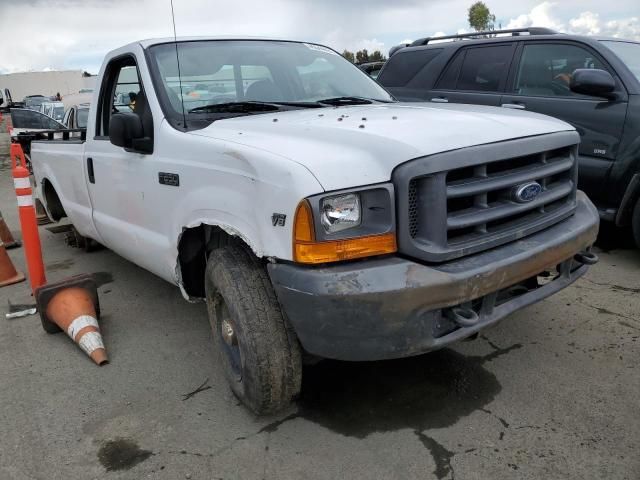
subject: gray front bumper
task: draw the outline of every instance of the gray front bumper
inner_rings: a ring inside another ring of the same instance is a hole
[[[574,254],[588,249],[596,239],[599,222],[597,210],[582,192],[578,192],[577,208],[573,216],[545,230],[515,242],[487,251],[443,264],[427,265],[395,256],[378,258],[318,268],[279,263],[269,264],[268,269],[279,300],[302,345],[308,352],[322,357],[354,361],[377,360],[415,355],[439,348],[469,336],[503,318],[514,311],[541,300],[567,286],[585,273],[588,267],[573,260]],[[446,314],[448,307],[464,305],[477,312],[479,319],[473,326],[461,326],[450,320]],[[530,280],[546,270],[557,266],[560,276],[543,286],[532,287]],[[520,285],[518,295],[504,295],[514,285]]]

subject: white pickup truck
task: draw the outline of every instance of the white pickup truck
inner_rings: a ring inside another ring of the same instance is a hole
[[[303,355],[352,361],[388,359],[420,354],[471,336],[514,311],[553,294],[579,278],[598,258],[589,250],[598,232],[598,215],[593,205],[576,187],[578,134],[569,124],[541,115],[483,106],[400,104],[355,66],[327,47],[309,43],[257,39],[193,38],[138,41],[107,54],[89,112],[86,139],[37,141],[32,144],[32,162],[39,195],[53,220],[67,216],[79,232],[177,286],[186,299],[206,299],[217,351],[233,392],[258,415],[284,408],[300,390]]]

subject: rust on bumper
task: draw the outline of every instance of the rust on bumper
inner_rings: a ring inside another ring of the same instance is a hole
[[[347,360],[372,360],[413,355],[437,348],[470,335],[516,310],[546,297],[567,286],[586,271],[588,267],[573,260],[574,255],[589,248],[597,238],[599,219],[596,209],[583,193],[578,192],[576,214],[550,228],[509,244],[467,257],[442,264],[428,265],[398,257],[387,257],[318,268],[284,264],[269,264],[269,272],[280,302],[304,348],[319,356]],[[505,289],[529,280],[545,270],[561,266],[562,276],[543,287],[533,288],[522,295],[501,303],[499,297]],[[479,321],[475,326],[447,325],[445,309],[473,302],[478,303]]]

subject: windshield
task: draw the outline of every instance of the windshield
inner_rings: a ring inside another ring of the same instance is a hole
[[[623,41],[603,40],[601,42],[614,52],[627,66],[640,82],[640,43],[627,42]]]
[[[182,124],[182,103],[191,127],[201,127],[217,119],[241,115],[240,111],[223,111],[198,107],[236,102],[265,102],[294,105],[299,108],[322,100],[346,97],[388,102],[394,100],[386,91],[355,66],[338,54],[327,48],[319,45],[279,41],[252,41],[204,41],[182,42],[178,44],[181,80],[179,81],[175,44],[156,45],[150,48],[151,63],[154,79],[165,114],[177,124]],[[264,113],[269,110],[264,109],[256,113]]]
[[[77,110],[77,116],[76,123],[78,128],[86,128],[87,126],[87,122],[88,118],[89,110],[88,108],[82,108]]]

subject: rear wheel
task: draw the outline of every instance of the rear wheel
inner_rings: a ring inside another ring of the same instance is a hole
[[[227,379],[234,394],[250,409],[258,415],[272,413],[287,407],[300,390],[302,367],[300,348],[296,337],[283,315],[264,265],[242,244],[235,242],[211,252],[207,263],[206,278],[206,293],[208,312],[216,348]]]
[[[638,199],[632,217],[632,229],[636,245],[640,248],[640,199]]]

